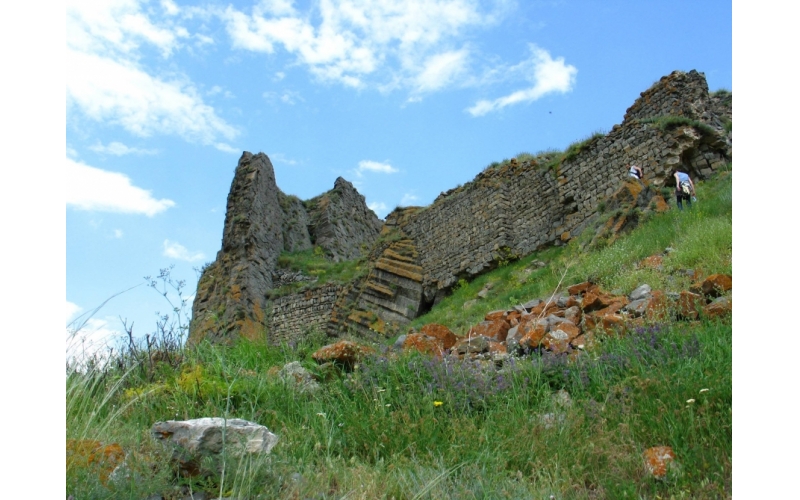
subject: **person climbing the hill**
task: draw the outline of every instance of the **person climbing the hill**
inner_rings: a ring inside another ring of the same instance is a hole
[[[643,169],[640,167],[636,165],[631,165],[629,169],[629,176],[635,178],[639,180],[643,180]]]
[[[688,174],[677,169],[674,172],[674,176],[676,184],[676,199],[679,210],[683,210],[682,200],[686,200],[688,208],[691,208],[692,200],[695,195],[695,189],[692,181]]]

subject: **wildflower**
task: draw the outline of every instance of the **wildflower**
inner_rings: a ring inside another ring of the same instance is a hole
[[[325,413],[321,412],[318,412],[317,415],[322,417],[324,418],[326,417]]]
[[[703,393],[709,391],[709,389],[708,388],[704,388],[702,389],[698,392]]]
[[[696,399],[692,398],[686,401],[687,404],[691,404],[695,402],[695,400]]]
[[[391,406],[391,404],[387,404],[384,406],[389,407]]]
[[[443,402],[439,401],[434,401],[433,403],[435,407],[438,407],[443,405]]]
[[[378,393],[385,392],[386,389],[378,389],[377,391]]]

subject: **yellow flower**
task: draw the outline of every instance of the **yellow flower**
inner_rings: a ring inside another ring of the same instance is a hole
[[[438,407],[443,405],[443,402],[439,401],[434,401],[433,403],[435,407]]]

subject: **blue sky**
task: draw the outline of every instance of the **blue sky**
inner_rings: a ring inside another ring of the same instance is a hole
[[[185,294],[192,296],[198,278],[193,268],[212,260],[220,248],[227,193],[241,151],[266,152],[273,162],[279,188],[306,200],[331,188],[339,175],[354,183],[380,218],[399,205],[428,205],[441,192],[469,181],[490,163],[522,153],[561,148],[618,123],[642,91],[673,70],[705,72],[710,90],[732,89],[732,4],[724,1],[602,1],[352,0],[189,3],[169,0],[68,0],[66,16],[66,321],[91,310],[116,293],[142,283],[144,277],[174,264],[173,276],[186,280]],[[136,335],[153,332],[157,312],[167,312],[168,304],[152,290],[141,285],[110,300],[87,325],[86,333],[96,338],[121,332],[120,316],[133,322]]]

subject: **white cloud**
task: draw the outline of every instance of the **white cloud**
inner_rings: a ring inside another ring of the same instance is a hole
[[[66,329],[66,359],[74,364],[82,364],[91,359],[102,362],[108,358],[110,347],[117,347],[119,339],[123,336],[121,332],[112,328],[108,320],[95,318],[89,318],[77,332],[73,327]]]
[[[83,309],[79,306],[69,301],[66,301],[66,323],[69,323],[75,316],[78,313]]]
[[[97,121],[113,123],[136,135],[146,137],[154,133],[167,134],[176,134],[188,141],[212,145],[220,135],[230,140],[237,136],[238,132],[217,115],[212,107],[204,104],[194,87],[189,84],[178,81],[164,81],[154,77],[129,62],[114,60],[96,55],[67,50],[67,94],[68,110],[73,106],[77,107],[88,117]]]
[[[372,202],[368,204],[368,208],[377,214],[381,218],[386,215],[388,206],[382,202]]]
[[[467,30],[493,24],[504,11],[506,1],[491,2],[491,8],[481,9],[480,2],[473,0],[407,0],[390,2],[383,0],[321,0],[313,2],[307,11],[299,12],[290,1],[261,1],[248,13],[229,6],[222,16],[234,47],[255,52],[273,53],[282,48],[322,81],[333,81],[352,87],[361,87],[373,83],[379,88],[409,87],[419,92],[438,90],[453,82],[454,76],[464,70],[469,51],[465,48],[453,50]]]
[[[232,139],[239,133],[218,115],[213,108],[205,104],[193,85],[183,76],[158,77],[154,71],[141,63],[143,46],[155,47],[165,59],[181,47],[181,40],[192,35],[170,17],[153,22],[154,12],[141,10],[138,0],[112,0],[101,2],[90,0],[69,0],[67,7],[66,92],[68,113],[78,109],[84,116],[96,121],[118,125],[137,136],[148,136],[154,134],[175,134],[188,141],[212,146],[221,138]],[[160,4],[167,14],[176,14],[177,6],[170,0]]]
[[[118,239],[121,239],[123,236],[123,231],[119,229],[115,229],[114,232],[114,237]]]
[[[204,254],[200,252],[191,252],[182,245],[176,242],[173,242],[167,239],[163,242],[164,250],[163,254],[168,257],[192,262],[201,260],[205,258]]]
[[[400,204],[400,205],[404,206],[408,206],[413,204],[414,202],[418,200],[417,196],[411,193],[405,193],[402,198]]]
[[[218,150],[226,153],[235,154],[240,154],[241,150],[233,147],[225,143],[217,143],[213,146]]]
[[[279,101],[285,104],[292,105],[299,101],[304,102],[304,100],[299,92],[290,90],[285,90],[281,92],[269,91],[264,92],[262,95],[266,100],[272,103]]]
[[[399,171],[387,163],[382,163],[369,160],[363,160],[359,162],[356,172],[356,175],[361,176],[366,171],[389,174],[396,173]]]
[[[126,146],[127,145],[115,141],[105,145],[99,142],[88,149],[99,153],[120,156],[131,154],[144,155],[152,155],[157,153],[157,151]]]
[[[498,110],[510,105],[534,101],[549,93],[565,93],[571,91],[575,81],[577,70],[574,66],[565,64],[564,58],[553,59],[547,51],[531,44],[532,57],[512,68],[511,72],[527,72],[532,75],[533,86],[493,100],[482,100],[466,110],[473,116],[480,116],[490,112]]]
[[[102,53],[114,53],[118,56],[123,55],[134,55],[139,47],[143,44],[153,45],[161,51],[163,57],[168,57],[179,45],[179,39],[186,36],[185,31],[168,20],[157,26],[140,7],[138,0],[107,0],[100,2],[93,0],[68,0],[66,10],[67,46],[83,52]],[[171,2],[161,3],[170,14]]]
[[[423,68],[416,79],[417,90],[422,92],[438,90],[449,85],[461,74],[465,71],[468,53],[465,49],[457,51],[452,51],[434,55],[425,62]]]
[[[284,154],[280,153],[273,153],[268,155],[271,161],[289,165],[297,165],[298,161],[288,158]]]
[[[121,173],[106,171],[77,162],[67,158],[65,161],[67,185],[66,201],[67,205],[79,210],[120,212],[124,213],[143,214],[151,217],[175,205],[174,201],[167,199],[156,200],[152,195],[150,191],[134,186],[129,177]]]

